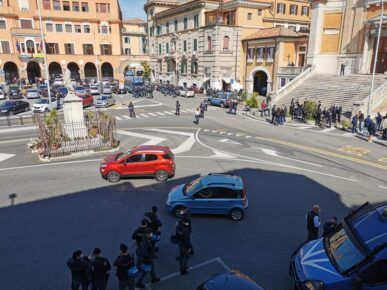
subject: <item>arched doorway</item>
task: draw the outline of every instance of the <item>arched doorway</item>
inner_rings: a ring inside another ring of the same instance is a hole
[[[97,69],[93,62],[89,62],[85,64],[84,69],[85,78],[88,79],[97,79]]]
[[[62,75],[62,69],[61,65],[57,62],[51,62],[49,65],[49,69],[48,67],[50,77],[53,78],[54,78],[58,75]]]
[[[102,78],[113,78],[113,68],[111,64],[107,62],[106,62],[102,64],[101,69]]]
[[[260,70],[260,71],[255,72],[254,77],[254,81],[253,92],[256,92],[261,95],[266,96],[267,92],[268,82],[268,78],[267,74],[263,71]]]
[[[17,65],[13,62],[6,62],[3,67],[4,74],[5,80],[8,83],[12,83],[16,82],[19,78],[19,75]]]
[[[28,79],[30,83],[36,83],[39,77],[40,79],[41,75],[41,72],[39,64],[36,62],[32,61],[28,63],[27,68],[27,73]]]
[[[74,62],[70,62],[67,66],[67,67],[70,71],[71,73],[70,75],[71,79],[79,80],[80,78],[79,68],[78,64]]]

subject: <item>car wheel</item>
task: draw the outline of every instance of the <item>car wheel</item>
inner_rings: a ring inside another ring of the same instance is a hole
[[[163,182],[167,180],[168,178],[168,172],[164,170],[161,170],[157,171],[155,175],[155,179],[160,182]]]
[[[44,113],[48,113],[49,112],[48,108],[45,108]]]
[[[121,180],[121,176],[118,172],[114,171],[112,171],[107,174],[107,180],[112,183],[115,183],[120,181]]]
[[[173,213],[175,217],[179,218],[180,216],[180,212],[184,209],[186,208],[183,206],[177,206],[173,209]]]
[[[224,103],[221,103],[220,106],[221,108],[225,108],[225,107]]]
[[[239,221],[243,219],[243,215],[244,215],[243,211],[239,208],[234,208],[230,210],[229,215],[231,219],[235,221]]]

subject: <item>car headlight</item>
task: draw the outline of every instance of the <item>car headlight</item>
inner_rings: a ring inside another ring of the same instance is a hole
[[[167,206],[171,206],[171,201],[168,199],[167,198],[166,204]]]
[[[306,281],[301,284],[301,289],[304,290],[321,290],[325,289],[325,285],[322,281],[312,280],[308,280],[310,281]]]

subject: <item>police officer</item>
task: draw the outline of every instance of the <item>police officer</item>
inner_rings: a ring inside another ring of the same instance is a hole
[[[132,240],[135,240],[136,242],[136,264],[138,269],[142,268],[141,267],[142,260],[141,255],[141,243],[143,239],[145,236],[145,232],[148,227],[148,220],[146,219],[142,219],[140,227],[139,227],[133,232],[132,236]]]
[[[130,100],[129,106],[128,104],[129,113],[131,118],[136,118],[136,116],[134,110],[134,106],[132,102]]]
[[[73,290],[77,290],[81,288],[83,290],[88,290],[88,288],[90,281],[89,277],[90,265],[91,260],[86,256],[83,256],[82,252],[81,250],[77,250],[73,252],[72,258],[70,258],[67,262],[67,267],[70,269],[72,278],[71,289]]]
[[[331,220],[325,223],[324,222],[323,228],[323,232],[322,236],[326,236],[332,233],[336,227],[337,225],[337,218],[336,216],[332,216]]]
[[[199,107],[200,109],[200,117],[203,118],[204,118],[204,116],[205,106],[203,102],[201,102]]]
[[[136,282],[136,287],[141,288],[141,289],[145,288],[143,281],[146,276],[148,272],[150,272],[152,284],[156,283],[160,281],[160,278],[157,277],[155,273],[154,259],[158,258],[157,257],[154,252],[154,250],[151,241],[153,234],[152,230],[149,228],[145,230],[145,235],[141,243],[141,254],[142,258],[141,273],[140,277],[137,283]]]
[[[319,205],[314,205],[312,209],[307,215],[307,226],[308,236],[307,241],[315,240],[318,239],[318,234],[319,228],[321,224],[320,215],[321,210]]]
[[[183,207],[185,208],[182,208],[178,216],[181,219],[185,219],[189,222],[188,226],[190,236],[192,232],[192,226],[191,215],[188,209],[188,208]],[[191,255],[194,255],[194,250],[192,244],[191,247]]]
[[[113,263],[116,268],[117,266],[116,275],[118,279],[119,286],[119,290],[135,290],[135,281],[134,277],[129,276],[128,270],[135,266],[135,263],[132,255],[130,255],[128,251],[128,247],[124,244],[120,244],[120,253],[119,255]]]
[[[146,211],[145,216],[148,220],[148,224],[150,229],[151,228],[153,232],[154,235],[160,236],[161,234],[160,230],[159,232],[159,227],[163,226],[160,220],[157,215],[158,210],[157,206],[153,206],[150,212],[147,212]],[[158,247],[154,246],[156,245],[156,241],[152,240],[152,244],[154,248],[155,253],[156,252],[158,251]]]
[[[181,105],[180,105],[179,101],[176,101],[176,105],[175,116],[180,116],[180,109]]]
[[[93,252],[94,259],[91,263],[91,276],[92,290],[106,290],[107,288],[107,281],[109,277],[109,271],[111,270],[111,266],[108,260],[105,258],[101,256],[101,249],[97,248],[95,248]]]
[[[176,226],[176,236],[179,248],[179,263],[180,271],[181,275],[187,275],[188,273],[187,268],[188,270],[188,262],[191,254],[192,246],[190,235],[190,231],[189,226],[190,222],[188,218],[184,218],[180,220],[179,220]]]

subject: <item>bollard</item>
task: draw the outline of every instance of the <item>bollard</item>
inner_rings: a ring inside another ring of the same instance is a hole
[[[14,201],[17,196],[17,194],[15,193],[13,193],[9,195],[9,199],[11,200],[11,206],[15,205],[14,204]]]
[[[9,116],[7,116],[7,122],[8,126],[11,126],[11,121]]]

